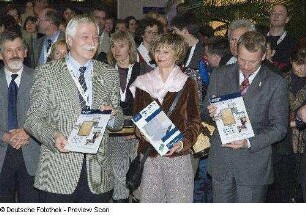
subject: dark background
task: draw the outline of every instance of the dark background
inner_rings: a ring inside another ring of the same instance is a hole
[[[89,12],[92,7],[97,6],[104,6],[111,16],[116,17],[117,13],[117,1],[115,0],[84,0],[83,2],[79,2],[66,0],[49,0],[49,4],[59,11],[60,13],[64,10],[66,6],[69,6],[76,10],[76,11],[80,13]],[[1,15],[4,9],[7,4],[11,4],[15,5],[18,9],[20,14],[24,12],[24,8],[25,4],[28,1],[24,0],[14,0],[10,2],[5,2],[0,0],[0,11]]]

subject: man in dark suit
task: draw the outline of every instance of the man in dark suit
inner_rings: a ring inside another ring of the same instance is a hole
[[[33,70],[23,65],[23,61],[26,56],[27,51],[21,37],[17,34],[12,32],[3,32],[0,37],[0,59],[4,61],[4,66],[0,71],[0,138],[0,202],[16,202],[16,190],[18,191],[17,202],[38,202],[38,192],[33,188],[34,181],[34,177],[37,167],[40,150],[40,145],[31,138],[23,129],[26,113],[29,107],[30,90],[33,82]]]
[[[219,96],[231,93],[242,91],[244,103],[254,131],[255,136],[250,138],[232,142],[226,145],[222,145],[218,132],[215,132],[211,141],[211,148],[209,158],[209,172],[212,176],[213,180],[213,196],[214,202],[264,202],[268,183],[271,184],[273,180],[272,153],[271,145],[276,142],[281,140],[286,135],[288,120],[288,109],[287,84],[284,79],[261,64],[265,57],[266,44],[265,37],[257,32],[253,31],[244,33],[238,41],[238,60],[236,64],[229,65],[217,68],[212,74],[210,83],[205,101],[205,105],[209,108],[203,110],[203,117],[207,119],[216,115],[217,110],[216,106],[209,104],[209,99],[215,96]]]
[[[66,40],[70,50],[66,59],[51,62],[36,68],[37,73],[32,90],[31,103],[25,125],[27,130],[42,143],[41,155],[34,186],[40,190],[40,202],[67,202],[71,203],[86,202],[96,203],[101,202],[107,202],[111,199],[113,186],[113,178],[111,162],[111,155],[108,142],[108,131],[104,134],[96,154],[87,154],[67,151],[65,147],[68,142],[68,138],[83,108],[88,107],[102,110],[111,109],[113,114],[107,128],[114,130],[122,130],[123,118],[120,102],[119,81],[118,72],[112,67],[92,59],[97,51],[99,39],[99,32],[98,27],[91,18],[82,16],[75,16],[69,22],[66,29]]]
[[[34,63],[31,64],[35,67],[39,66],[40,65],[45,64],[50,53],[52,44],[54,44],[57,40],[61,40],[65,39],[65,34],[59,30],[59,26],[62,21],[61,14],[55,10],[50,8],[47,8],[42,10],[38,17],[38,21],[39,33],[45,34],[44,35],[44,36],[38,39],[33,51],[33,57],[30,59],[34,59]]]

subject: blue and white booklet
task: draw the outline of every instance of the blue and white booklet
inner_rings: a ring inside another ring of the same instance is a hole
[[[226,144],[231,142],[250,138],[255,136],[252,127],[248,114],[246,110],[243,98],[240,92],[229,94],[218,97],[212,98],[209,102],[217,107],[217,112],[215,118],[215,120],[222,144]]]
[[[70,151],[84,153],[96,154],[98,150],[100,144],[106,128],[111,116],[111,111],[107,110],[108,111],[90,110],[83,110],[80,115],[76,122],[70,135],[68,138],[68,143],[65,148]]]
[[[173,146],[177,142],[183,140],[183,135],[163,111],[156,101],[154,101],[151,103],[141,111],[137,114],[132,117],[132,120],[134,123],[140,130],[146,138],[161,156],[165,155]]]

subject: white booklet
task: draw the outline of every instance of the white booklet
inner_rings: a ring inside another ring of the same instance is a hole
[[[111,115],[111,111],[87,110],[83,110],[78,118],[68,139],[68,143],[65,148],[70,151],[85,153],[89,153],[93,154],[97,153],[100,144],[108,122]]]
[[[246,139],[255,136],[252,127],[251,123],[246,110],[243,98],[239,92],[231,94],[225,95],[211,99],[210,102],[217,107],[217,113],[215,118],[216,124],[218,129],[222,144],[226,144],[235,141]]]
[[[183,135],[162,110],[155,100],[151,103],[141,111],[137,114],[133,116],[132,120],[135,124],[140,130],[146,138],[161,156],[165,155],[168,151],[172,148],[173,144],[183,139]]]

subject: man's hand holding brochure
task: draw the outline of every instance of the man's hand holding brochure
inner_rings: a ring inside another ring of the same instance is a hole
[[[254,132],[244,104],[243,98],[239,92],[235,93],[212,98],[211,103],[208,107],[209,112],[211,117],[213,117],[216,123],[221,140],[222,144],[227,147],[235,148],[237,149],[246,147],[248,144],[247,139],[254,136]]]
[[[93,153],[93,154],[97,153],[100,144],[107,125],[109,120],[111,116],[112,110],[106,110],[102,111],[98,110],[83,110],[76,123],[68,139],[68,143],[65,147],[66,151],[71,151],[85,153]]]

